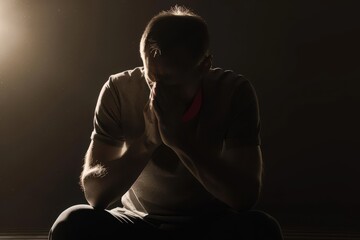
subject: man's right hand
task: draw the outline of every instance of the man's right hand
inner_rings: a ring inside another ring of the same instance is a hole
[[[145,105],[143,113],[145,126],[144,135],[145,144],[150,147],[156,149],[160,144],[161,146],[162,142],[158,128],[158,121],[155,115],[154,110],[152,106],[152,95],[151,95],[149,100]]]

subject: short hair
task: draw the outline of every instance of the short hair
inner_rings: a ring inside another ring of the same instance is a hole
[[[203,58],[209,55],[209,34],[207,24],[203,18],[184,6],[175,5],[168,10],[160,12],[151,19],[144,30],[140,43],[140,54],[143,61],[145,64],[145,57],[152,53],[154,58],[158,54],[165,56],[172,50],[179,48],[184,49],[189,53],[192,58],[194,64],[198,64]]]

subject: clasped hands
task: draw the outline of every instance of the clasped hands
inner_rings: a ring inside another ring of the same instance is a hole
[[[182,101],[178,95],[178,90],[176,86],[170,86],[162,84],[158,82],[151,82],[151,90],[149,100],[144,108],[145,130],[147,136],[150,142],[159,146],[162,143],[173,149],[181,149],[196,145],[201,142],[201,138],[198,133],[198,123],[193,121],[185,122],[182,121],[182,117],[188,108],[187,104]]]

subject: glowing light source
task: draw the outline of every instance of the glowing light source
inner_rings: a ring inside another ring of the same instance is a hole
[[[23,24],[25,16],[19,10],[17,5],[18,1],[8,1],[0,0],[0,66],[4,64],[12,55],[19,45],[23,41],[24,29]]]

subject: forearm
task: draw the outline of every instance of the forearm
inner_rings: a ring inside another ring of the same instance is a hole
[[[189,170],[209,192],[217,198],[236,210],[244,210],[249,209],[255,205],[259,196],[261,185],[261,174],[254,174],[254,169],[248,169],[248,166],[242,165],[242,162],[248,162],[246,161],[228,161],[228,156],[222,154],[218,151],[209,152],[210,147],[203,150],[194,148],[185,149],[176,149],[177,154],[184,164]],[[245,152],[240,158],[254,158],[255,162],[260,156],[251,156]]]
[[[110,161],[96,161],[101,162],[90,167],[85,167],[81,175],[81,182],[85,196],[90,205],[97,208],[105,208],[118,199],[128,190],[144,168],[150,159],[154,147],[150,144],[146,144],[143,137],[141,137],[131,144],[123,155],[117,159]]]

